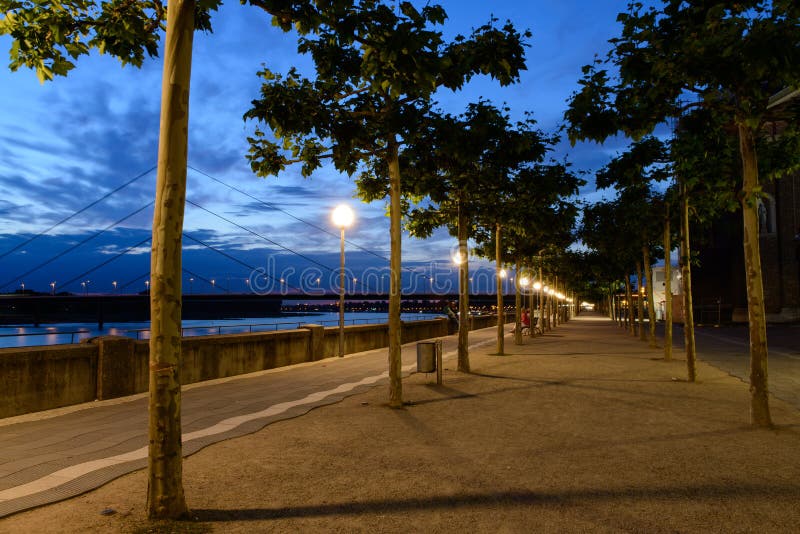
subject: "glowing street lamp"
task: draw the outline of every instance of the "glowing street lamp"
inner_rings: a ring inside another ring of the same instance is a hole
[[[114,293],[116,293],[118,284],[117,281],[112,281],[112,285],[114,289]]]
[[[340,259],[339,324],[339,343],[338,352],[339,357],[344,357],[344,320],[345,298],[345,228],[351,226],[354,220],[354,213],[349,206],[343,204],[338,206],[333,210],[332,217],[333,224],[340,229]]]
[[[145,282],[146,290],[146,294],[148,294],[149,296],[150,282],[151,281],[147,280]]]
[[[55,295],[56,281],[52,281],[50,284],[51,290],[51,294],[54,295]]]

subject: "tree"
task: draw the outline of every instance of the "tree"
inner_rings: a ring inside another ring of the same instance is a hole
[[[469,105],[462,116],[439,115],[421,130],[415,142],[402,154],[406,165],[406,182],[412,196],[430,202],[416,207],[409,212],[409,228],[413,236],[428,237],[436,227],[445,226],[459,239],[461,262],[460,277],[462,317],[467,315],[467,264],[465,260],[467,239],[475,236],[475,229],[482,223],[481,214],[486,212],[488,207],[516,196],[507,194],[510,181],[523,166],[542,159],[553,141],[534,128],[535,122],[529,117],[514,124],[509,116],[507,107],[500,109],[484,101]],[[459,370],[465,371],[469,369],[466,334],[468,326],[464,320],[459,338]]]
[[[679,99],[687,94],[695,97],[689,106],[709,108],[725,115],[738,136],[742,174],[741,201],[744,227],[744,246],[751,354],[751,419],[754,425],[765,427],[772,426],[768,402],[766,327],[760,262],[756,205],[760,192],[756,141],[769,114],[770,97],[782,89],[800,85],[800,49],[795,45],[800,39],[800,6],[792,0],[752,0],[740,2],[686,2],[682,0],[664,0],[662,8],[646,7],[639,3],[629,3],[628,12],[617,15],[622,27],[621,37],[610,40],[614,46],[606,61],[618,70],[613,83],[605,70],[585,66],[581,90],[573,97],[567,116],[572,124],[571,137],[601,139],[618,131],[637,137],[651,131],[667,117],[677,117],[680,113]]]
[[[487,194],[482,197],[484,202],[478,217],[478,224],[475,237],[476,243],[476,254],[494,260],[499,265],[504,261],[531,266],[538,262],[541,268],[541,253],[547,251],[552,274],[557,275],[557,262],[552,261],[574,238],[572,231],[578,211],[576,204],[571,199],[585,182],[570,171],[567,163],[540,161],[526,164],[514,173],[502,198]],[[502,349],[502,331],[498,330],[498,354]],[[504,237],[497,231],[498,225],[504,229]],[[558,141],[553,137],[548,143],[553,144]],[[502,307],[502,300],[498,299],[498,308]],[[540,313],[544,318],[544,309]]]
[[[519,34],[510,22],[498,29],[493,21],[473,31],[469,38],[460,36],[448,44],[436,29],[447,17],[442,6],[428,5],[418,11],[410,2],[400,2],[396,9],[373,0],[337,4],[259,0],[275,9],[276,21],[285,31],[293,28],[299,31],[298,52],[310,54],[316,68],[315,80],[304,78],[293,68],[284,77],[263,69],[261,95],[244,117],[265,124],[282,143],[278,144],[259,129],[249,140],[251,168],[260,176],[275,175],[291,163],[302,162],[303,176],[308,176],[329,157],[337,170],[351,175],[359,173],[357,184],[363,200],[389,199],[391,256],[390,261],[389,341],[390,407],[402,407],[400,344],[400,298],[402,182],[399,156],[404,144],[411,143],[434,94],[440,87],[456,91],[474,75],[487,74],[504,85],[515,82],[524,65],[524,41],[530,34]]]
[[[166,29],[157,179],[151,258],[150,404],[147,514],[152,518],[177,518],[187,513],[182,484],[182,458],[180,412],[181,262],[181,245],[186,177],[189,88],[193,34],[195,29],[210,30],[210,11],[217,9],[220,0],[176,0],[170,6]],[[123,65],[141,66],[146,56],[156,57],[162,23],[166,15],[166,8],[159,0],[135,2],[101,2],[77,0],[55,4],[0,0],[5,17],[0,23],[0,33],[12,36],[10,69],[15,70],[23,66],[34,69],[41,82],[65,75],[75,67],[73,61],[95,49],[118,58]]]
[[[601,188],[614,186],[620,193],[620,199],[627,199],[629,216],[636,218],[639,231],[638,241],[642,250],[641,264],[644,268],[644,278],[648,284],[646,292],[649,321],[649,335],[646,336],[643,327],[643,300],[639,298],[640,337],[649,339],[649,345],[655,349],[655,313],[652,289],[652,266],[651,257],[657,257],[662,235],[662,208],[656,194],[652,189],[652,184],[668,180],[671,176],[671,168],[668,164],[668,147],[657,138],[650,136],[632,144],[629,149],[614,159],[597,173],[597,186]],[[640,289],[642,281],[641,269],[637,268]]]
[[[618,199],[612,201],[601,201],[585,207],[583,211],[583,219],[578,234],[586,246],[597,253],[607,264],[606,268],[614,280],[623,281],[626,292],[626,312],[622,317],[630,330],[630,334],[634,334],[631,309],[632,299],[630,285],[630,275],[640,254],[638,220],[630,215],[631,201],[622,202]]]

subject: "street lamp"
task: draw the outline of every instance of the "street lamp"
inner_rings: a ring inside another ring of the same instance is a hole
[[[189,278],[190,286],[190,294],[194,293],[193,292],[193,286],[194,278],[192,277]]]
[[[51,294],[54,295],[55,295],[55,293],[56,281],[54,281],[50,283],[51,290]]]
[[[146,290],[146,294],[149,295],[150,283],[150,281],[148,280],[145,281]]]
[[[345,298],[345,228],[351,226],[354,220],[354,214],[352,210],[349,206],[343,204],[336,207],[332,214],[332,221],[334,225],[340,229],[340,259],[339,324],[339,357],[344,357],[344,320]]]
[[[117,281],[112,281],[112,284],[114,289],[114,293],[116,293],[117,289],[117,285],[118,285]]]

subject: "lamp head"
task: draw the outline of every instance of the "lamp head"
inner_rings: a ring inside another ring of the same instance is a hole
[[[334,225],[340,228],[345,228],[351,226],[354,220],[354,212],[347,204],[338,205],[333,211],[332,216],[332,221]]]

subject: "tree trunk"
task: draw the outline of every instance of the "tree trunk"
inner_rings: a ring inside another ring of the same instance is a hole
[[[643,281],[642,266],[641,262],[636,262],[637,280],[637,308],[638,330],[640,340],[646,341],[647,335],[644,326],[644,301],[645,295],[643,290],[644,286]]]
[[[389,406],[393,408],[399,408],[403,406],[402,385],[401,332],[401,323],[400,319],[401,305],[401,192],[398,145],[393,136],[388,143],[388,167],[390,182],[390,285],[389,308],[389,353],[388,357],[389,369]]]
[[[626,293],[623,295],[619,295],[618,299],[618,303],[620,311],[620,325],[626,332],[629,327],[628,316],[628,309],[627,304],[623,307],[624,295],[628,294],[623,280],[623,286],[621,290]]]
[[[514,289],[515,287],[515,328],[514,343],[517,345],[522,345],[523,341],[521,318],[522,296],[520,292],[519,275],[520,277],[520,264],[517,259],[515,266]]]
[[[545,330],[544,307],[544,289],[543,266],[543,260],[541,255],[539,255],[539,281],[540,285],[539,294],[539,312],[537,320],[541,335],[543,335]]]
[[[664,243],[665,261],[664,268],[665,286],[664,290],[665,300],[665,322],[664,345],[664,357],[666,361],[671,361],[672,357],[672,349],[673,345],[672,318],[671,257],[671,247],[670,210],[669,202],[666,206],[664,229]]]
[[[555,278],[555,285],[554,292],[555,290],[554,299],[554,313],[555,325],[558,326],[562,323],[560,298],[558,297],[559,291],[559,281],[557,275]]]
[[[502,270],[501,225],[496,223],[496,248],[495,252],[496,266],[497,294],[497,354],[501,355],[504,354],[504,329],[505,317],[503,303],[503,296],[501,272]]]
[[[691,286],[691,255],[689,229],[689,202],[687,189],[685,184],[681,181],[680,186],[682,209],[681,218],[681,268],[684,310],[684,333],[687,368],[687,377],[690,382],[696,382],[696,355]]]
[[[530,326],[529,331],[529,337],[535,337],[535,328],[536,322],[534,317],[535,303],[535,295],[533,285],[535,276],[534,274],[535,272],[531,266],[530,277],[530,291],[528,301],[529,302],[528,306]],[[533,262],[530,264],[533,265]]]
[[[458,239],[459,253],[461,261],[459,265],[459,319],[458,342],[458,371],[467,373],[470,372],[469,349],[468,351],[469,337],[469,329],[471,319],[469,313],[469,267],[467,243],[468,237],[468,221],[459,204],[458,221]]]
[[[548,332],[552,330],[552,312],[551,314],[552,306],[552,296],[550,292],[552,288],[548,286],[548,290],[545,294],[544,298],[545,298],[544,304],[545,314],[545,325]]]
[[[181,309],[182,249],[181,245],[186,189],[189,99],[195,4],[192,0],[176,0],[170,6],[164,51],[156,196],[152,234],[150,302],[151,318],[151,334],[149,345],[149,432],[147,512],[151,519],[176,519],[188,513],[182,482],[181,395],[180,373],[181,353]]]
[[[627,314],[628,326],[630,335],[634,336],[636,335],[635,328],[635,321],[633,313],[632,289],[631,287],[630,276],[626,274],[625,282],[627,303]]]
[[[751,421],[755,426],[766,427],[772,426],[768,400],[768,356],[762,275],[760,255],[759,228],[757,206],[758,182],[759,182],[754,132],[743,123],[738,123],[739,143],[743,169],[743,186],[741,197],[743,211],[745,276],[747,291],[750,346],[750,371]]]
[[[649,247],[645,246],[643,249],[646,285],[646,289],[648,312],[648,325],[649,329],[648,338],[650,348],[657,348],[656,337],[656,329],[655,308],[653,291],[654,287],[653,280],[653,274]]]
[[[616,304],[617,296],[613,292],[609,292],[608,297],[608,305],[609,313],[611,314],[611,318],[615,324],[619,324],[617,321],[617,302]]]

